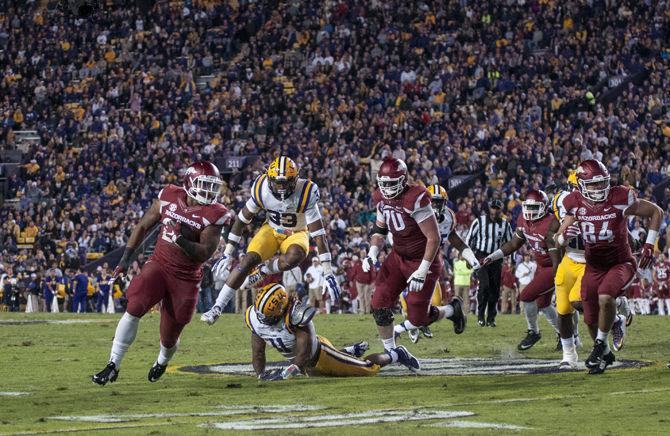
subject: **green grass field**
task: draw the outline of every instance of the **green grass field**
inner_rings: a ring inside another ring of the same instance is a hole
[[[184,331],[180,349],[166,375],[155,385],[146,381],[146,373],[156,357],[158,340],[158,314],[146,315],[136,341],[126,357],[118,382],[102,387],[90,383],[90,376],[105,365],[118,316],[93,314],[84,316],[66,314],[33,316],[5,313],[0,315],[0,434],[26,433],[35,434],[62,431],[106,431],[112,434],[178,434],[225,433],[212,424],[282,419],[298,428],[268,429],[267,434],[335,433],[364,434],[377,430],[386,434],[492,434],[501,432],[539,434],[670,434],[670,371],[665,367],[670,355],[670,318],[636,316],[626,346],[616,357],[652,362],[651,366],[612,370],[600,376],[588,376],[585,371],[556,374],[376,377],[339,379],[314,377],[264,384],[249,376],[187,373],[175,370],[177,366],[250,361],[249,334],[240,316],[226,315],[212,328],[196,320]],[[502,316],[496,329],[477,327],[472,318],[464,335],[455,336],[448,321],[434,326],[435,338],[412,345],[405,337],[400,341],[421,358],[485,357],[503,360],[518,356],[514,348],[526,329],[522,316]],[[316,330],[338,346],[364,339],[370,341],[373,352],[382,350],[371,317],[348,315],[317,316]],[[542,319],[543,340],[525,354],[528,358],[561,359],[547,323]],[[51,320],[82,319],[92,323],[70,324],[9,324],[8,320]],[[306,428],[309,422],[322,422],[330,420],[348,427]],[[286,406],[291,410],[267,412],[257,406]],[[364,425],[383,417],[400,421]],[[580,360],[586,357],[590,348],[589,340],[580,353]],[[85,421],[60,418],[69,416],[88,416]],[[271,350],[268,360],[279,360],[279,355]],[[8,396],[8,392],[23,392],[21,396]],[[452,412],[468,412],[455,419]],[[302,406],[321,406],[318,411]],[[244,432],[228,430],[231,435]]]

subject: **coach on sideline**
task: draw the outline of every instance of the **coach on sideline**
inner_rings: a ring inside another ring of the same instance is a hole
[[[494,199],[489,202],[489,212],[474,220],[471,225],[465,242],[473,249],[477,258],[481,260],[498,249],[513,237],[510,223],[501,216],[503,205],[502,200]],[[479,283],[477,298],[477,312],[479,325],[495,327],[495,319],[497,312],[497,305],[500,294],[502,259],[501,259],[480,268],[477,272]]]

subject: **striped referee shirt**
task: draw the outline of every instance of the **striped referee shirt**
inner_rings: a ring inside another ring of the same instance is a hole
[[[506,242],[512,239],[512,230],[508,221],[502,218],[500,222],[492,222],[488,215],[483,215],[473,221],[468,232],[466,240],[468,245],[474,250],[488,255],[500,248]]]

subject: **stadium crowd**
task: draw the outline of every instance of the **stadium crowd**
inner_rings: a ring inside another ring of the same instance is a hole
[[[383,157],[390,154],[405,160],[414,181],[451,187],[460,176],[475,175],[466,192],[451,200],[461,235],[492,197],[504,200],[507,217],[514,224],[526,189],[560,187],[580,160],[594,157],[602,160],[623,184],[635,187],[641,197],[657,201],[667,213],[659,248],[670,247],[670,189],[655,197],[652,189],[670,175],[669,33],[670,7],[667,2],[514,0],[499,2],[390,0],[386,1],[159,1],[149,14],[111,1],[89,18],[79,19],[54,8],[55,1],[24,2],[13,0],[0,5],[0,85],[1,149],[13,147],[15,130],[36,129],[42,141],[26,150],[20,170],[7,181],[6,202],[0,211],[0,263],[7,282],[25,294],[55,269],[58,276],[73,274],[87,261],[124,244],[132,226],[166,183],[179,183],[181,170],[195,160],[231,156],[253,156],[247,165],[229,176],[222,201],[237,211],[246,200],[251,181],[280,151],[294,157],[304,176],[319,184],[324,218],[343,282],[357,281],[346,277],[346,258],[355,265],[374,215],[371,200],[375,171]],[[204,87],[195,86],[198,75],[214,74]],[[630,222],[633,231],[643,223]],[[522,263],[523,251],[514,263]]]

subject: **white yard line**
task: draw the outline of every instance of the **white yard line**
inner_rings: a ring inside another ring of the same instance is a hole
[[[512,430],[529,430],[533,428],[528,427],[520,426],[509,424],[503,424],[486,422],[470,421],[462,421],[458,420],[456,421],[450,421],[433,424],[432,423],[431,427],[470,428],[477,429],[489,429]]]
[[[0,391],[0,396],[4,396],[13,397],[23,396],[30,395],[30,393],[26,392],[20,392],[4,391]]]

